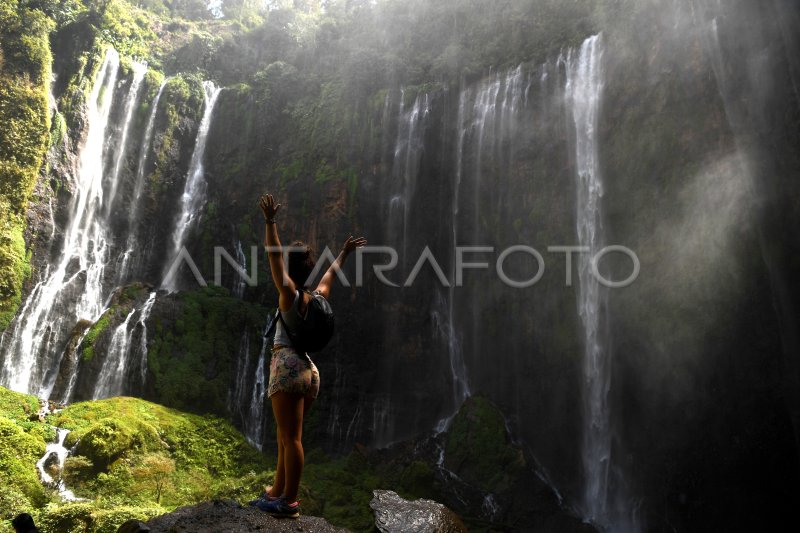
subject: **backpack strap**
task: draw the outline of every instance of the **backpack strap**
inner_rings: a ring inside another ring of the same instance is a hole
[[[280,310],[278,309],[275,314],[270,321],[268,326],[262,338],[266,339],[270,337],[276,328],[278,319],[283,320],[280,316]]]
[[[272,318],[263,336],[264,339],[269,338],[277,327],[277,321],[280,320],[283,324],[285,331],[292,337],[288,327],[283,319],[279,307],[275,314]],[[296,303],[300,294],[299,289],[295,294],[295,298],[293,302],[292,307]]]

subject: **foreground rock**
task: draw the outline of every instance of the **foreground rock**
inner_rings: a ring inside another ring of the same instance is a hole
[[[215,500],[195,505],[181,507],[170,513],[156,517],[137,527],[127,523],[121,526],[118,531],[124,533],[221,533],[248,533],[256,531],[274,533],[292,532],[321,533],[345,533],[349,530],[333,526],[321,517],[303,516],[297,519],[275,518],[257,509],[243,506],[233,500]]]
[[[369,503],[375,515],[375,524],[378,530],[385,533],[467,533],[467,529],[455,513],[443,505],[432,500],[422,499],[411,501],[403,499],[393,491],[385,490],[375,490],[373,500]]]

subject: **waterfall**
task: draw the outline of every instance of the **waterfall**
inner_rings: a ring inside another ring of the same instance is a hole
[[[129,324],[136,310],[132,309],[127,316],[124,322],[117,327],[112,336],[93,394],[93,399],[103,398],[121,394],[125,380],[128,361],[128,353],[131,342],[132,332],[129,328]]]
[[[105,298],[103,288],[105,271],[109,261],[112,241],[108,233],[109,227],[108,217],[102,214],[101,207],[107,212],[113,202],[113,196],[118,186],[119,170],[116,166],[109,179],[107,179],[102,164],[103,157],[94,157],[98,155],[84,150],[81,154],[82,158],[81,167],[84,163],[83,155],[92,158],[88,165],[97,165],[97,172],[92,172],[94,178],[92,194],[95,202],[85,213],[85,222],[76,228],[79,237],[73,241],[70,237],[69,242],[75,242],[77,250],[84,254],[89,250],[89,254],[81,264],[86,271],[86,283],[78,305],[78,318],[97,319],[103,311]],[[126,148],[123,143],[126,139],[133,109],[123,125],[118,150],[121,160]],[[134,80],[130,87],[126,101],[135,103],[136,97],[140,84]],[[145,73],[137,68],[134,72],[135,77],[143,77]],[[119,55],[114,51],[117,67],[119,63]],[[113,92],[115,84],[109,85]],[[114,73],[116,78],[116,68]]]
[[[448,300],[446,306],[439,295],[436,307],[442,308],[446,307],[448,314],[447,323],[440,319],[436,320],[438,335],[446,339],[449,363],[452,381],[453,406],[451,412],[437,423],[435,430],[437,434],[446,431],[458,410],[466,398],[471,394],[468,381],[466,367],[464,363],[459,333],[454,318],[455,313],[453,287],[456,284],[452,283],[448,290]]]
[[[398,129],[395,146],[392,170],[392,186],[394,190],[389,202],[389,237],[401,236],[400,264],[405,265],[407,253],[408,234],[409,206],[413,199],[421,159],[424,148],[424,137],[426,121],[430,111],[429,97],[427,93],[421,93],[417,95],[410,110],[405,111],[405,91],[401,90],[398,121]]]
[[[149,295],[148,299],[145,303],[140,314],[138,323],[141,327],[140,348],[140,372],[143,386],[146,381],[147,376],[148,362],[147,335],[147,330],[146,321],[149,317],[157,296],[157,292],[153,291]]]
[[[364,410],[361,397],[354,401],[343,398],[342,391],[348,391],[348,377],[338,357],[334,359],[333,376],[329,377],[330,391],[330,397],[329,401],[330,409],[324,431],[331,441],[339,443],[339,449],[346,450],[350,448],[359,428],[363,425],[362,414]],[[345,415],[346,411],[341,407],[352,408],[354,404],[355,408],[352,412],[352,416],[348,421]]]
[[[245,289],[248,283],[243,275],[238,275],[234,277],[233,286],[233,295],[239,299],[243,298]],[[239,265],[241,265],[242,269],[246,271],[247,261],[242,246],[241,240],[236,240],[236,260]]]
[[[612,491],[610,479],[621,474],[612,468],[612,443],[611,416],[608,396],[610,387],[610,356],[605,325],[606,295],[593,274],[592,256],[604,245],[601,200],[603,188],[598,155],[597,128],[603,85],[602,57],[603,51],[600,34],[585,39],[578,53],[570,49],[566,61],[566,82],[565,95],[575,129],[575,157],[577,201],[576,231],[579,245],[589,253],[579,253],[577,266],[579,281],[577,307],[584,331],[583,391],[583,435],[581,452],[584,478],[582,507],[587,519],[615,531],[630,531],[634,529],[630,524],[622,525],[625,519],[616,515],[622,495],[621,484]]]
[[[387,447],[395,440],[394,429],[394,421],[396,417],[392,414],[394,410],[390,397],[387,393],[382,395],[376,395],[372,407],[372,426],[374,446],[380,448]]]
[[[251,367],[249,331],[245,330],[239,345],[234,382],[228,397],[229,410],[240,417],[242,432],[250,443],[259,449],[263,447],[263,419],[268,373],[268,368],[265,372],[265,363],[269,348],[271,344],[267,338],[262,339],[262,344],[254,372]]]
[[[63,128],[62,137],[58,143],[52,145],[49,149],[47,155],[48,159],[52,157],[57,157],[61,150],[66,150],[66,122],[64,117],[59,111],[57,101],[53,93],[53,87],[56,81],[56,75],[52,73],[49,87],[48,96],[49,108],[51,120],[51,133],[56,124],[60,124],[59,129]],[[55,218],[55,211],[53,203],[55,195],[47,195],[50,234],[48,240],[48,248],[51,247],[55,236],[57,224]]]
[[[253,385],[250,404],[248,414],[244,421],[245,434],[249,442],[261,450],[263,446],[263,410],[266,393],[268,374],[265,374],[265,361],[267,349],[270,344],[265,338],[260,352]]]
[[[249,387],[249,378],[254,377],[253,388],[258,386],[258,370],[254,376],[251,372],[250,342],[248,331],[245,330],[240,341],[236,363],[233,386],[229,392],[228,407],[230,412],[236,414],[239,418],[243,432],[249,442],[255,446],[259,446],[261,442],[261,430],[260,419],[254,420],[250,418],[253,408],[252,401],[262,396],[260,391],[255,391]],[[260,372],[260,378],[263,379],[263,366]]]
[[[105,221],[97,217],[97,211],[103,204],[104,194],[102,185],[105,136],[119,68],[119,54],[112,48],[108,48],[86,103],[87,128],[86,139],[80,151],[77,173],[77,184],[71,209],[71,217],[65,232],[63,249],[54,269],[44,272],[47,276],[36,285],[16,318],[11,336],[3,336],[1,347],[4,361],[0,383],[15,391],[24,392],[37,391],[40,396],[47,397],[53,385],[66,329],[82,318],[94,321],[101,313],[103,304],[102,277],[108,253]]]
[[[749,209],[753,211],[758,222],[754,226],[763,263],[766,269],[772,296],[772,305],[777,317],[780,331],[785,399],[790,415],[796,443],[800,441],[800,361],[797,356],[800,351],[800,336],[798,332],[798,310],[796,298],[796,262],[786,259],[797,256],[797,245],[782,241],[782,246],[775,246],[774,236],[791,226],[792,217],[786,214],[792,212],[796,203],[786,187],[794,170],[788,171],[786,154],[796,152],[795,125],[776,119],[775,110],[781,91],[791,87],[791,93],[786,92],[781,113],[788,117],[797,113],[795,105],[800,105],[797,31],[790,29],[800,18],[796,2],[774,2],[750,7],[747,27],[737,25],[737,20],[744,16],[731,3],[709,0],[695,0],[690,4],[694,28],[698,31],[717,86],[719,98],[736,145],[736,164]],[[734,227],[740,227],[748,220],[738,213],[738,220]],[[725,180],[732,183],[733,174]]]
[[[169,254],[170,259],[165,268],[163,286],[173,292],[177,290],[177,271],[170,268],[184,244],[185,239],[188,232],[194,224],[205,201],[205,194],[207,185],[205,181],[203,160],[207,138],[216,101],[221,90],[210,81],[204,81],[203,85],[204,89],[204,111],[198,131],[195,145],[183,193],[181,199],[181,213],[176,223],[172,236],[172,244]]]
[[[133,78],[125,103],[123,126],[113,170],[110,179],[110,191],[104,203],[105,209],[105,217],[108,217],[115,199],[119,181],[119,174],[127,153],[127,140],[132,119],[138,101],[138,97],[142,82],[147,71],[147,67],[146,63],[132,62]]]
[[[147,375],[147,333],[146,322],[154,305],[157,293],[152,291],[143,305],[135,324],[131,325],[132,320],[137,311],[135,308],[131,309],[124,322],[117,327],[112,335],[93,393],[93,399],[99,399],[131,393],[127,386],[130,381],[131,369],[138,348],[139,353],[139,375],[144,385]],[[134,343],[134,337],[138,327],[140,342]]]
[[[344,439],[344,442],[349,442],[357,427],[360,420],[361,414],[361,405],[357,406],[357,407],[351,420],[348,424]]]
[[[466,299],[472,303],[469,326],[459,325],[457,293],[464,290],[458,284],[456,265],[456,247],[465,244],[481,245],[480,238],[481,217],[487,215],[481,210],[480,199],[482,195],[482,165],[487,163],[508,165],[511,157],[511,144],[519,123],[518,112],[522,105],[527,86],[521,65],[502,73],[496,73],[476,88],[466,87],[460,91],[456,126],[455,159],[449,217],[450,230],[452,242],[451,269],[451,283],[445,295],[440,295],[438,308],[447,313],[446,332],[448,358],[453,386],[453,404],[451,412],[437,423],[436,431],[441,432],[445,430],[465,399],[471,394],[464,355],[462,330],[472,332],[472,347],[479,346],[478,334],[480,330],[481,312],[475,286],[470,284]],[[473,242],[462,242],[460,228],[465,228]],[[468,199],[461,188],[465,185],[471,186],[472,196]],[[474,157],[474,164],[470,167],[465,164],[465,157]]]
[[[589,519],[602,523],[606,519],[608,499],[608,476],[611,448],[611,440],[608,403],[609,367],[599,328],[604,295],[600,293],[598,281],[592,276],[589,256],[596,252],[602,244],[602,225],[600,207],[602,184],[598,166],[596,139],[597,114],[602,86],[600,59],[602,54],[598,35],[585,40],[576,58],[575,50],[570,50],[567,59],[566,97],[571,108],[575,129],[575,161],[577,180],[577,233],[579,245],[588,248],[589,254],[580,254],[578,261],[579,285],[578,310],[584,329],[584,349],[583,380],[586,386],[583,391],[584,413],[582,455],[585,482],[583,505]]]
[[[476,132],[472,147],[476,157],[473,196],[476,229],[480,227],[480,201],[483,196],[482,183],[483,166],[485,159],[508,162],[510,154],[502,148],[510,145],[516,126],[515,119],[524,91],[524,83],[521,65],[501,75],[496,75],[483,85],[475,96],[472,112],[472,127]]]
[[[455,248],[458,244],[459,194],[463,170],[463,152],[464,140],[467,130],[464,126],[466,107],[468,96],[467,90],[462,90],[459,97],[459,104],[457,117],[456,168],[454,174],[451,210],[451,225],[453,254],[451,258],[451,283],[448,289],[447,308],[447,341],[448,355],[453,383],[453,406],[452,413],[438,422],[435,432],[440,433],[446,430],[455,414],[463,402],[470,394],[459,333],[455,321],[455,277],[456,263]]]
[[[249,373],[250,358],[249,349],[249,336],[246,330],[245,330],[240,341],[239,346],[234,375],[234,382],[228,396],[228,404],[229,410],[233,413],[239,412],[241,416],[241,409],[247,399],[247,380]]]
[[[384,198],[388,200],[385,233],[386,245],[391,247],[399,254],[398,267],[405,277],[408,269],[408,247],[419,242],[408,228],[413,215],[413,204],[424,151],[425,136],[430,115],[430,96],[426,93],[421,92],[416,95],[410,107],[406,105],[407,93],[401,88],[397,110],[397,121],[391,163],[391,170],[385,183]],[[396,410],[390,399],[392,385],[391,380],[394,373],[391,366],[395,361],[387,361],[386,377],[389,381],[384,386],[384,390],[387,394],[382,400],[375,403],[372,410],[372,430],[375,446],[386,446],[397,438],[396,417],[391,414]],[[403,334],[397,322],[392,319],[386,324],[387,338],[401,338]],[[384,109],[384,118],[388,119],[389,101],[387,97]]]
[[[127,223],[128,233],[125,250],[122,257],[117,277],[117,284],[123,284],[130,276],[132,271],[138,268],[138,260],[131,265],[131,256],[137,250],[138,229],[135,225],[139,205],[144,187],[147,163],[153,136],[153,131],[160,99],[168,80],[166,78],[161,84],[152,104],[150,113],[141,144],[139,160],[137,166],[137,171],[131,203],[128,207],[128,219]]]

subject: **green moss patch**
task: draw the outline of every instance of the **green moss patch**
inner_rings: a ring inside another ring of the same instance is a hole
[[[84,361],[90,361],[94,355],[93,345],[100,334],[107,329],[110,323],[110,316],[113,311],[113,307],[104,313],[91,327],[82,341],[81,348],[82,357]]]
[[[480,397],[470,397],[465,402],[454,419],[445,444],[445,466],[456,473],[465,481],[488,492],[501,492],[507,488],[515,474],[525,468],[525,461],[521,450],[513,446],[509,440],[501,412],[487,399]]]

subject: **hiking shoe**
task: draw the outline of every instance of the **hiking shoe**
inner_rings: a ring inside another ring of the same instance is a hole
[[[271,502],[276,500],[280,497],[271,496],[266,492],[257,498],[249,501],[247,505],[253,506],[257,506],[261,502]]]
[[[258,498],[248,501],[247,504],[250,506],[257,506],[260,502],[267,501],[271,501],[271,497],[265,494],[261,494]]]
[[[298,518],[300,515],[300,510],[299,501],[289,504],[283,496],[271,501],[262,500],[255,505],[257,507],[261,510],[268,513],[273,516],[277,517]]]
[[[269,491],[271,490],[271,486],[265,486],[265,491],[257,498],[248,502],[248,505],[253,506],[257,506],[258,502],[263,501],[267,501],[267,502],[276,500],[280,497],[270,496]]]

